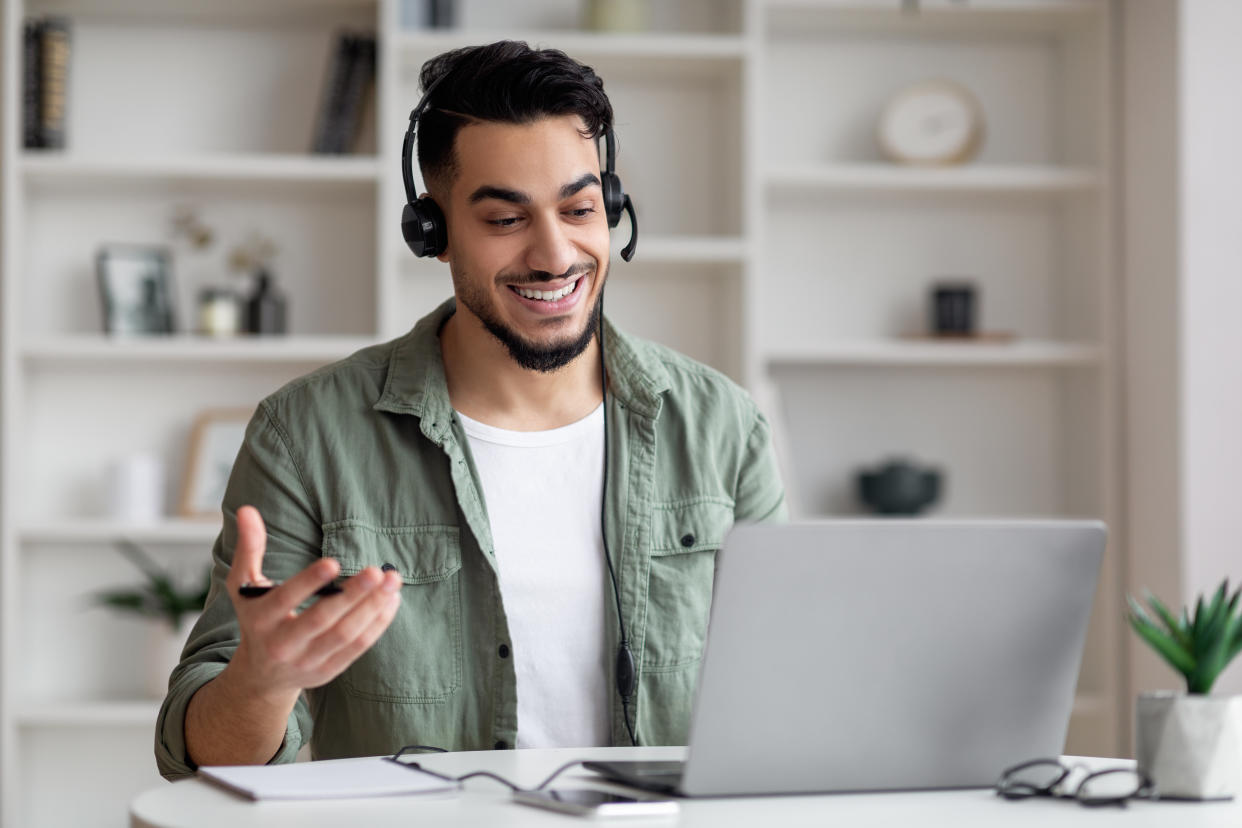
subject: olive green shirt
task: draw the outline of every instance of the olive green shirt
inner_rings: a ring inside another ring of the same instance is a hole
[[[372,648],[329,684],[305,692],[290,715],[283,745],[272,762],[289,762],[307,741],[315,759],[387,754],[408,743],[469,750],[512,747],[517,735],[516,679],[486,507],[466,436],[449,400],[438,333],[456,307],[451,299],[401,337],[299,378],[261,402],[248,427],[223,500],[224,528],[214,547],[212,584],[205,611],[192,632],[156,722],[155,751],[160,772],[170,780],[194,772],[184,740],[185,711],[193,693],[223,670],[239,642],[239,630],[225,583],[237,536],[236,511],[247,503],[260,509],[268,534],[263,573],[274,580],[286,579],[323,556],[336,558],[345,577],[369,565],[393,564],[403,577],[402,603],[390,627]],[[684,744],[710,609],[716,551],[732,523],[784,518],[785,504],[766,421],[746,393],[723,375],[663,347],[627,336],[606,322],[608,380],[606,534],[616,568],[623,613],[638,668],[638,689],[630,711],[640,744]],[[614,744],[629,744],[620,701],[611,694],[611,731]],[[609,651],[616,652],[618,632],[614,602],[607,600]]]

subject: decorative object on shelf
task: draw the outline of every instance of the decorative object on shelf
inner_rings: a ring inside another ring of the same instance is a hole
[[[232,337],[242,332],[241,309],[241,300],[236,291],[226,286],[210,286],[200,290],[198,298],[198,332],[204,335],[220,338]]]
[[[103,309],[104,330],[110,334],[168,334],[174,332],[174,321],[172,296],[171,255],[167,248],[136,245],[104,245],[96,256],[96,268]]]
[[[275,287],[274,280],[266,269],[260,269],[255,276],[255,286],[245,305],[244,328],[247,333],[262,335],[280,335],[287,333],[287,300],[283,293]]]
[[[931,331],[937,335],[970,336],[976,332],[976,312],[978,291],[974,284],[966,282],[940,283],[933,286],[931,293]]]
[[[856,477],[859,500],[873,511],[882,515],[917,515],[936,502],[942,490],[943,474],[935,468],[923,467],[904,459],[896,458],[875,469],[862,469]]]
[[[191,432],[189,457],[183,482],[180,513],[183,517],[219,519],[222,499],[234,461],[243,442],[246,427],[253,413],[252,409],[213,409],[200,413]]]
[[[638,32],[648,29],[649,7],[650,0],[586,0],[584,12],[585,29],[602,32]]]
[[[1238,696],[1209,696],[1217,677],[1242,649],[1242,615],[1239,611],[1240,589],[1229,596],[1227,580],[1223,581],[1207,603],[1200,594],[1192,616],[1184,606],[1179,617],[1172,614],[1152,593],[1145,595],[1151,614],[1130,595],[1128,620],[1135,633],[1186,680],[1187,694],[1164,692],[1139,694],[1136,712],[1136,754],[1138,769],[1152,780],[1160,798],[1209,799],[1233,799],[1242,780],[1242,712]]]
[[[322,154],[344,154],[351,151],[360,128],[367,98],[372,94],[376,65],[377,43],[374,34],[343,32],[338,35],[334,54],[326,72],[312,143],[312,152]]]
[[[974,158],[982,145],[985,130],[983,111],[976,97],[965,87],[953,81],[938,79],[919,82],[903,89],[884,107],[877,129],[878,142],[884,155],[897,163],[915,165],[944,166],[963,164]]]
[[[195,250],[204,250],[210,246],[214,240],[215,234],[213,229],[202,221],[197,208],[188,204],[182,204],[174,207],[172,221],[173,237],[185,237]]]
[[[119,521],[136,524],[153,524],[163,519],[165,510],[165,463],[158,454],[151,452],[140,452],[117,459],[109,466],[107,476],[107,493],[110,517]]]
[[[183,587],[137,545],[127,540],[117,541],[118,550],[146,576],[146,581],[138,587],[107,590],[94,594],[95,603],[124,612],[134,613],[156,621],[151,625],[152,639],[147,648],[147,671],[143,688],[152,697],[162,697],[166,692],[169,675],[178,662],[190,627],[204,608],[210,585],[210,566],[206,567],[200,583],[192,587]]]
[[[71,44],[71,23],[66,17],[54,16],[29,20],[25,23],[23,35],[23,72],[22,85],[23,144],[25,148],[63,149],[66,144],[67,101]]]

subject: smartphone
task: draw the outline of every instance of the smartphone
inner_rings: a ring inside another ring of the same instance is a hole
[[[670,799],[642,799],[590,789],[523,791],[513,793],[516,802],[577,815],[602,817],[623,816],[665,816],[676,815],[679,810],[678,802]]]

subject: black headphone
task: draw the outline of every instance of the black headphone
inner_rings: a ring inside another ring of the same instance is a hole
[[[418,119],[429,104],[431,94],[445,76],[441,75],[429,86],[410,116],[409,126],[405,135],[402,154],[402,172],[407,201],[402,213],[401,227],[404,240],[415,255],[421,257],[435,257],[445,250],[447,239],[446,220],[440,208],[431,197],[418,197],[413,178],[413,152]],[[616,138],[611,127],[605,133],[605,167],[601,175],[602,194],[608,226],[612,228],[618,227],[623,211],[629,214],[631,228],[631,238],[620,254],[626,262],[631,260],[636,249],[638,231],[635,213],[630,197],[624,192],[620,178],[615,172]]]

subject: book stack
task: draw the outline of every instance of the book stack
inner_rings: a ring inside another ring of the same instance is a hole
[[[372,94],[375,75],[377,45],[375,35],[345,32],[338,35],[333,56],[326,75],[312,145],[312,153],[343,154],[351,151],[360,128],[367,98]]]
[[[67,89],[71,44],[69,20],[61,16],[27,20],[23,34],[23,143],[25,148],[64,148],[66,144]]]

